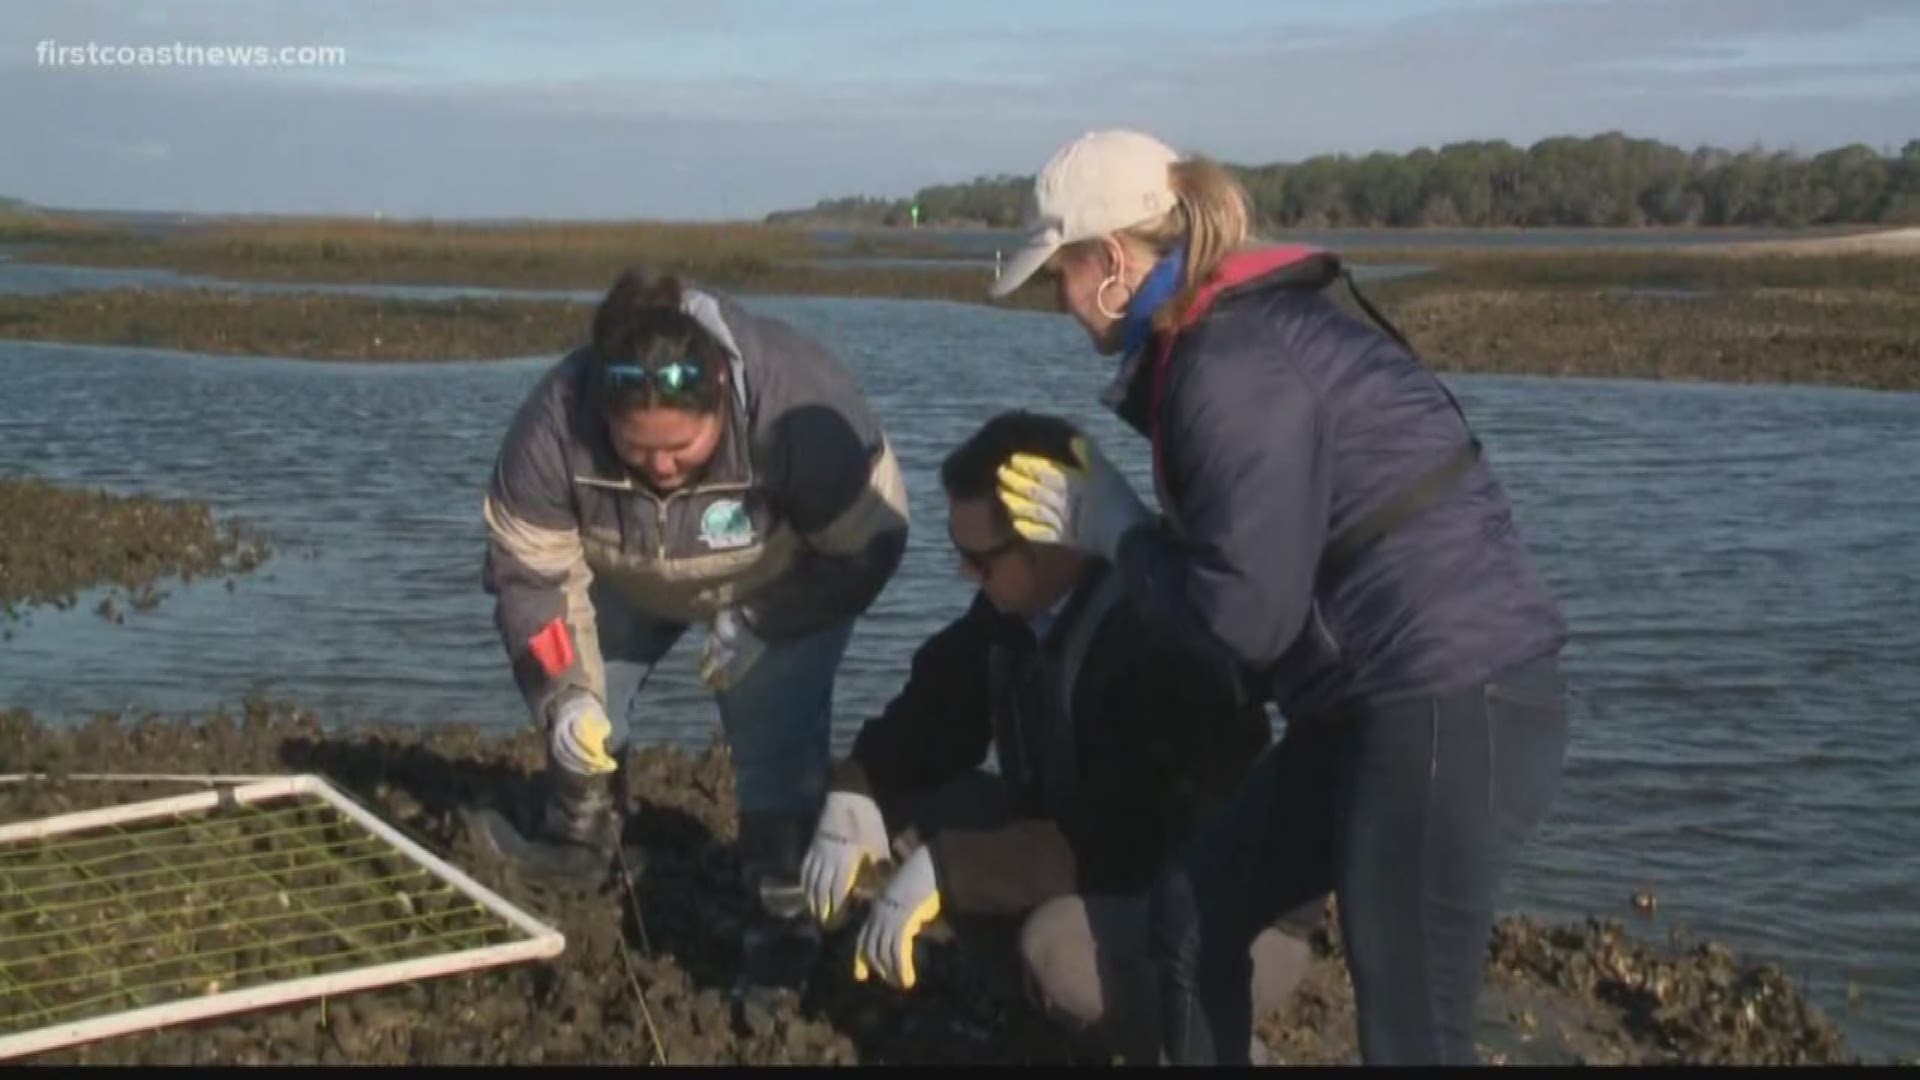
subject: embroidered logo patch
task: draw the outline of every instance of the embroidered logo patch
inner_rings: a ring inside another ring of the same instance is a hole
[[[711,504],[702,514],[698,539],[711,550],[729,550],[749,546],[755,540],[753,526],[742,503],[734,499],[720,499]]]

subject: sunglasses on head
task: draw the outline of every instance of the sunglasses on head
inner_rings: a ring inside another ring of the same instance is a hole
[[[682,358],[651,368],[635,363],[608,363],[603,370],[603,386],[610,393],[624,393],[652,388],[663,397],[689,397],[701,388],[706,375],[706,368],[698,359]]]
[[[950,542],[961,559],[976,572],[984,576],[989,572],[994,561],[1002,555],[1021,545],[1022,539],[1017,534],[989,548],[983,550],[967,548],[955,537],[950,523],[948,529]]]

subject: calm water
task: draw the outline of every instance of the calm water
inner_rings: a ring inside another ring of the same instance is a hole
[[[1575,739],[1558,807],[1514,876],[1508,906],[1552,918],[1625,913],[1634,888],[1659,894],[1661,935],[1672,919],[1799,973],[1867,1056],[1920,1047],[1920,746],[1920,395],[1500,378],[1454,379],[1570,616]],[[158,610],[113,627],[88,609],[37,613],[0,652],[0,700],[58,718],[121,708],[195,714],[255,692],[294,698],[336,718],[524,723],[479,584],[481,490],[508,416],[550,360],[393,366],[300,363],[0,342],[0,469],[135,491],[204,498],[268,528],[281,553],[229,594],[219,581],[176,590]],[[822,336],[855,368],[886,420],[908,473],[917,526],[904,569],[857,632],[837,697],[842,741],[895,689],[912,646],[966,602],[943,537],[934,469],[943,453],[978,421],[1004,407],[1043,403],[1091,426],[1139,474],[1142,450],[1092,403],[1107,372],[1064,319],[938,303],[778,301],[763,306]],[[704,742],[717,728],[711,702],[694,690],[692,638],[657,671],[635,715],[639,737]],[[1850,981],[1864,995],[1857,1012],[1844,1004]]]

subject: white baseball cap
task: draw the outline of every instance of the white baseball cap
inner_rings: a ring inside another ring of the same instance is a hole
[[[1175,151],[1150,135],[1124,130],[1089,131],[1058,150],[1039,172],[1024,215],[1027,237],[990,290],[990,297],[1001,298],[1016,290],[1064,245],[1096,238],[1159,218],[1178,204],[1170,179],[1170,167],[1180,159]]]

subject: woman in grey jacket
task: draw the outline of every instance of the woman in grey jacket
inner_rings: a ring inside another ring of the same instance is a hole
[[[602,873],[617,839],[607,779],[614,771],[604,659],[652,665],[696,621],[707,629],[700,676],[714,692],[736,768],[743,871],[751,891],[796,890],[797,863],[827,784],[831,690],[853,626],[897,569],[907,539],[907,501],[900,470],[877,420],[852,377],[823,346],[789,326],[667,277],[651,282],[629,271],[609,290],[593,321],[592,343],[564,358],[533,389],[512,423],[496,461],[484,505],[489,537],[484,576],[515,677],[535,720],[548,733],[551,791],[530,846],[567,870]],[[510,845],[516,840],[496,817],[492,828]]]

